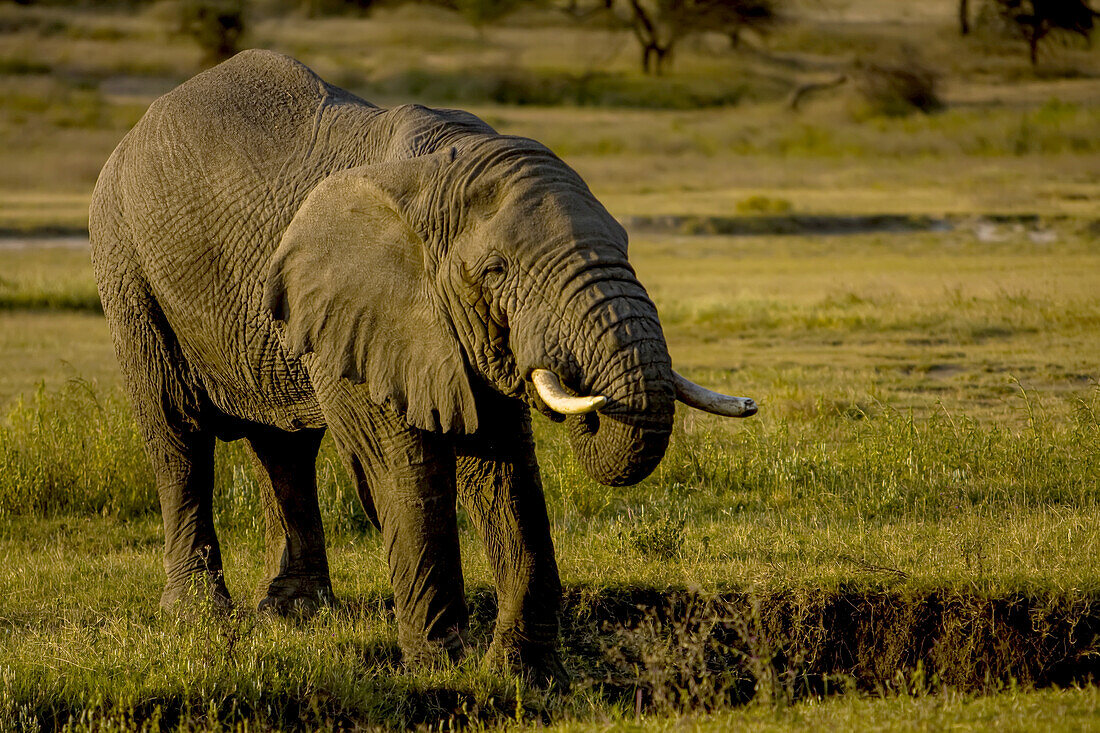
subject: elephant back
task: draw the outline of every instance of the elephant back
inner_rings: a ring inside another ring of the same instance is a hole
[[[143,281],[175,335],[191,370],[216,406],[233,415],[271,423],[271,406],[286,405],[288,413],[313,410],[313,398],[304,369],[285,355],[261,307],[264,272],[281,235],[309,192],[332,171],[361,164],[366,154],[365,129],[382,110],[324,81],[303,65],[283,55],[266,51],[246,51],[199,75],[155,101],[115,151],[101,175],[93,202],[93,219],[99,210],[114,235],[100,237],[98,259],[137,264]],[[301,423],[301,419],[276,416],[275,423]]]
[[[405,105],[385,111],[325,81],[299,62],[276,52],[248,50],[197,76],[157,100],[111,156],[98,184],[92,212],[116,230],[117,251],[96,258],[137,264],[152,296],[175,334],[190,369],[216,406],[228,413],[251,420],[287,426],[319,419],[309,380],[302,363],[285,352],[263,303],[264,278],[279,241],[309,193],[333,173],[367,164],[411,158],[497,134],[492,128],[469,113]]]

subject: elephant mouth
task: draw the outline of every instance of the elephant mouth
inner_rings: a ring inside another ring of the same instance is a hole
[[[505,396],[524,400],[529,391],[526,387],[527,380],[517,366],[515,356],[507,347],[505,343],[492,343],[490,348],[481,351],[482,357],[474,362],[472,372],[480,372],[482,380]]]

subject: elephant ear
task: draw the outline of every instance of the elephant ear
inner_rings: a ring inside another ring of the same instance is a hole
[[[425,243],[404,214],[423,186],[444,162],[444,155],[437,154],[396,162],[365,166],[337,173],[322,181],[307,197],[284,234],[270,264],[263,303],[281,331],[284,347],[296,358],[313,352],[316,367],[366,386],[372,401],[401,410],[411,424],[421,429],[473,433],[478,426],[475,403],[458,340],[433,299],[431,264]]]

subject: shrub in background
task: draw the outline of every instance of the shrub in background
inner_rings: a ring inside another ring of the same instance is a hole
[[[852,77],[863,105],[855,111],[858,117],[890,116],[904,116],[917,111],[925,113],[935,112],[944,107],[937,91],[939,76],[936,72],[911,57],[902,62],[894,63],[885,63],[857,61]]]
[[[185,0],[179,4],[179,32],[192,38],[203,50],[203,65],[214,65],[231,57],[240,50],[240,43],[245,30],[245,21],[243,3],[239,0]]]

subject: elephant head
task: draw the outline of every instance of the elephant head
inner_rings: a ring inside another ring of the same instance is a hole
[[[712,394],[673,373],[656,309],[627,260],[627,234],[592,195],[579,176],[543,146],[523,138],[475,135],[439,152],[353,168],[329,176],[310,193],[288,227],[271,262],[265,293],[265,307],[282,327],[284,344],[294,357],[314,353],[315,367],[364,384],[375,402],[389,403],[420,429],[472,433],[479,427],[475,381],[522,400],[553,416],[568,415],[572,449],[590,476],[610,486],[634,483],[651,473],[667,449],[676,398],[727,416],[755,413],[753,401]]]

